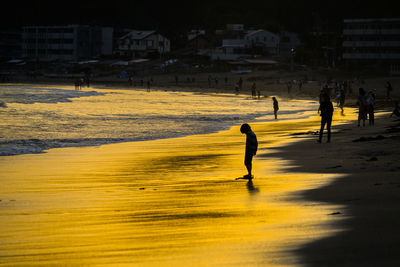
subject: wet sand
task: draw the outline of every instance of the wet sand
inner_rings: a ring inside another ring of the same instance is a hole
[[[302,169],[285,170],[298,165],[293,156],[274,154],[283,146],[290,148],[292,142],[305,136],[295,134],[317,130],[320,118],[314,115],[310,119],[251,124],[259,139],[260,150],[254,162],[255,179],[251,182],[234,179],[244,174],[243,157],[245,136],[241,135],[237,127],[214,134],[150,141],[106,145],[95,147],[52,149],[43,154],[13,156],[0,158],[0,200],[0,245],[0,265],[23,265],[28,264],[47,265],[186,266],[243,266],[248,265],[277,266],[298,265],[311,260],[299,256],[296,252],[302,245],[340,234],[345,229],[338,223],[344,220],[343,216],[332,216],[335,212],[344,210],[344,203],[328,203],[321,200],[304,200],[300,192],[320,187],[346,175],[342,172],[322,170],[318,172],[311,168],[309,172]],[[336,122],[354,119],[354,113],[348,108],[346,117],[335,114]],[[288,154],[299,154],[297,150]],[[314,142],[310,146],[321,145]]]

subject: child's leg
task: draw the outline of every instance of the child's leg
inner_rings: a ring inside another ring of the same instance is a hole
[[[251,174],[252,168],[252,164],[250,163],[251,164],[247,164],[246,166],[248,173],[249,176],[253,175]]]

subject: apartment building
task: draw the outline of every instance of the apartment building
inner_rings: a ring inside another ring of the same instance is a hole
[[[343,60],[350,62],[385,65],[392,69],[397,67],[395,66],[400,64],[400,18],[393,18],[389,19],[385,18],[379,19],[344,19],[343,38]]]
[[[45,61],[48,60],[77,60],[94,58],[106,53],[112,53],[112,29],[85,25],[68,25],[64,26],[29,26],[23,27],[22,36],[22,56],[28,58]]]

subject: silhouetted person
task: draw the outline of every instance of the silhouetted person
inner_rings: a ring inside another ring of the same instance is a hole
[[[393,89],[393,88],[390,82],[388,81],[387,80],[386,87],[386,96],[387,100],[391,100],[390,94]]]
[[[288,94],[290,94],[291,93],[292,83],[290,80],[288,83],[287,81],[287,86]]]
[[[79,82],[79,80],[75,80],[74,86],[75,84],[75,90],[79,90],[79,85],[80,87]]]
[[[321,119],[321,127],[320,129],[318,142],[321,143],[323,135],[323,133],[326,123],[327,135],[327,141],[329,144],[331,137],[331,127],[333,112],[333,106],[329,96],[327,93],[324,93],[321,98],[320,106],[319,108]]]
[[[298,84],[298,88],[300,92],[301,91],[303,83],[301,79]]]
[[[367,102],[368,108],[367,106],[368,111],[368,115],[369,123],[370,126],[374,125],[374,110],[375,98],[375,94],[371,91],[369,91],[367,95]]]
[[[82,77],[79,82],[79,90],[81,90],[84,83],[84,79]]]
[[[277,113],[279,109],[279,105],[277,100],[276,97],[272,97],[273,102],[273,106],[275,119],[277,119]]]
[[[241,90],[243,85],[243,81],[241,77],[240,78],[238,82],[239,88],[239,90]]]
[[[359,128],[360,124],[361,119],[363,122],[363,126],[365,126],[365,121],[367,118],[368,107],[365,92],[363,88],[359,88],[359,94],[358,98],[357,103],[359,107],[358,122],[358,126]]]
[[[244,178],[252,179],[252,162],[253,156],[257,154],[256,153],[258,148],[258,143],[257,138],[255,134],[251,129],[250,125],[246,123],[241,126],[240,130],[242,134],[246,134],[246,141],[245,158],[244,163],[247,169],[248,173],[248,174],[243,177]]]
[[[148,79],[147,84],[147,92],[150,92],[151,84],[151,83]]]
[[[256,97],[256,85],[254,82],[251,88],[252,96],[252,98],[254,98]]]
[[[235,94],[238,95],[239,93],[239,86],[237,82],[235,85]]]
[[[340,90],[339,106],[341,109],[341,113],[344,114],[344,110],[345,96],[345,90],[343,89]]]
[[[175,82],[177,86],[179,82],[179,80],[178,76],[175,76]]]
[[[391,115],[389,116],[392,117],[393,115],[397,115],[395,116],[400,117],[400,104],[397,100],[396,102],[395,100],[394,109]]]

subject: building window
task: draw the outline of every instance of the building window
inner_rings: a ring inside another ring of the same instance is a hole
[[[153,47],[153,40],[147,40],[147,47]]]

